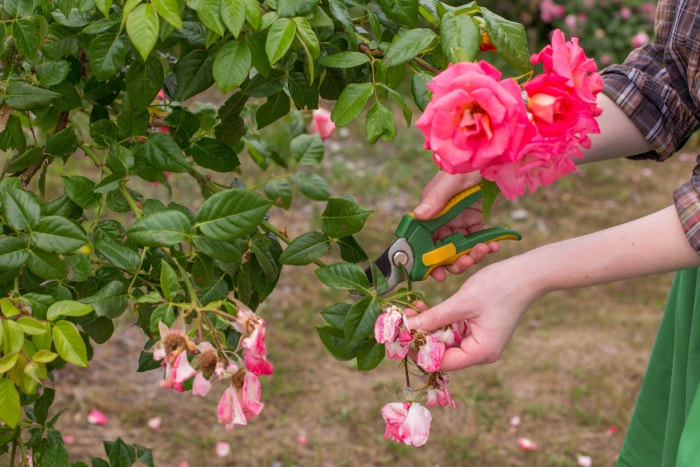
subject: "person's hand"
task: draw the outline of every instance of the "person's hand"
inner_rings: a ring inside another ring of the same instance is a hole
[[[528,283],[529,276],[519,269],[521,261],[512,258],[488,266],[471,276],[455,294],[440,304],[416,314],[407,312],[409,316],[408,324],[410,329],[422,330],[430,332],[453,323],[466,321],[470,332],[460,345],[446,350],[440,366],[440,371],[451,371],[479,364],[492,363],[498,360],[514,332],[520,317],[531,303],[541,294],[537,288]]]
[[[478,184],[481,180],[479,173],[457,174],[453,175],[440,171],[426,186],[422,193],[420,202],[413,212],[417,219],[427,220],[435,217],[452,197],[462,190]],[[435,241],[457,232],[466,235],[485,229],[480,201],[471,206],[435,232]],[[461,256],[455,263],[449,266],[435,268],[430,275],[439,282],[446,280],[446,271],[456,274],[460,274],[481,261],[488,255],[499,251],[499,245],[496,241],[488,244],[476,244],[469,254]]]

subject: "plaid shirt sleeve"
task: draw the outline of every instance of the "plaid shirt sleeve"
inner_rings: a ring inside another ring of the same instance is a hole
[[[611,66],[601,72],[605,85],[604,92],[615,101],[639,128],[645,136],[653,151],[633,157],[662,161],[667,159],[684,144],[700,124],[700,0],[661,0],[657,8],[654,42],[633,51],[622,64]],[[700,156],[691,179],[674,192],[674,200],[683,227],[691,245],[700,254]]]

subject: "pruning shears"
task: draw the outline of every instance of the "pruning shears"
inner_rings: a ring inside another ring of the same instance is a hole
[[[460,192],[450,199],[441,212],[430,220],[417,220],[412,212],[403,216],[394,232],[397,238],[385,252],[373,263],[387,281],[388,288],[383,294],[391,290],[404,280],[419,281],[425,280],[435,268],[452,264],[460,257],[470,252],[475,245],[508,239],[513,240],[521,240],[521,235],[516,231],[501,227],[487,228],[471,234],[454,233],[437,241],[433,239],[433,234],[442,226],[454,218],[461,212],[482,198],[481,185],[476,185]],[[371,266],[364,271],[372,285],[374,284]]]

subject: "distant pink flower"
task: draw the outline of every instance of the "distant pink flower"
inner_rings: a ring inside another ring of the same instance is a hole
[[[333,133],[336,128],[335,124],[332,120],[330,111],[323,108],[312,110],[312,119],[308,129],[309,134],[318,134],[322,139],[326,139]]]
[[[575,15],[571,14],[570,14],[565,17],[565,25],[569,31],[574,31],[577,25],[577,19]]]
[[[386,425],[384,439],[388,439],[408,445],[416,446],[420,446],[426,443],[429,436],[430,425],[432,418],[429,410],[415,402],[395,402],[387,404],[381,409],[381,413]]]
[[[522,438],[518,438],[517,443],[519,448],[524,451],[536,451],[538,448],[537,444],[531,440],[530,439],[521,437]]]
[[[426,149],[432,150],[435,163],[448,173],[465,173],[481,169],[490,165],[515,160],[523,140],[527,140],[534,131],[532,124],[528,121],[519,85],[512,79],[501,80],[501,72],[484,60],[477,63],[463,62],[451,64],[427,84],[432,93],[432,99],[421,116],[416,122],[416,126],[424,135]]]
[[[106,425],[108,420],[105,414],[96,409],[92,409],[89,413],[87,417],[87,422],[94,425]]]
[[[631,40],[630,40],[632,48],[638,48],[643,46],[649,43],[650,39],[649,35],[645,32],[640,32],[632,36]]]
[[[231,454],[231,447],[230,443],[222,441],[218,441],[215,446],[215,450],[217,457],[221,458],[226,457]]]
[[[75,437],[72,435],[64,435],[62,438],[63,442],[66,444],[71,444],[75,442]]]
[[[631,17],[632,13],[632,12],[629,7],[623,6],[619,11],[619,16],[623,19],[628,19]]]
[[[557,4],[552,0],[541,0],[539,6],[541,19],[546,23],[551,23],[555,19],[562,18],[565,14],[566,8],[562,5]]]

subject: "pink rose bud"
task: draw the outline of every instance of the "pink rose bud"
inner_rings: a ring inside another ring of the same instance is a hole
[[[328,110],[321,108],[312,111],[312,121],[308,130],[310,134],[319,134],[322,139],[328,138],[334,131],[336,127],[335,123],[331,119],[331,114]]]

